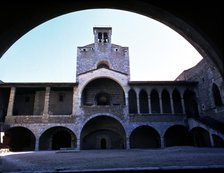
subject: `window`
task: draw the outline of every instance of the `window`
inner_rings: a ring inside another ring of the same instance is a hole
[[[109,68],[108,62],[104,61],[102,61],[98,63],[97,68],[97,69],[102,68],[110,69]]]
[[[96,104],[99,105],[110,105],[110,98],[109,94],[105,93],[98,93],[96,96]]]
[[[63,95],[59,95],[59,102],[63,102],[64,98],[64,96]]]

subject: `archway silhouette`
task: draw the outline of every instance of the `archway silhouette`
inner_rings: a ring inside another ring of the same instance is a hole
[[[81,10],[99,8],[109,8],[125,10],[141,14],[154,19],[165,24],[173,29],[189,41],[201,54],[205,58],[212,64],[216,66],[223,77],[224,75],[224,71],[222,58],[223,54],[223,22],[221,2],[213,2],[215,3],[205,2],[193,5],[188,1],[175,1],[165,2],[160,0],[156,1],[133,0],[122,3],[116,0],[107,1],[101,0],[91,1],[91,0],[76,2],[65,3],[53,2],[49,0],[44,2],[26,3],[22,3],[12,5],[9,3],[5,3],[1,7],[0,14],[0,18],[2,26],[0,32],[0,38],[4,44],[0,45],[0,56],[2,56],[7,49],[18,39],[36,26],[53,18],[65,14]],[[205,20],[201,20],[201,16],[207,19]],[[29,14],[29,18],[26,18],[27,14]],[[5,16],[7,16],[7,20],[5,20]],[[18,6],[21,8],[14,8]],[[215,27],[213,27],[215,23]]]

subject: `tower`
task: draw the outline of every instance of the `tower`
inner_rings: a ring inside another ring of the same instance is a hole
[[[128,47],[124,47],[117,45],[111,43],[112,28],[110,27],[94,27],[93,29],[94,39],[94,43],[81,47],[77,47],[77,58],[76,75],[77,77],[82,74],[93,70],[97,70],[99,68],[105,68],[124,74],[128,76],[130,76],[129,64],[129,58]]]

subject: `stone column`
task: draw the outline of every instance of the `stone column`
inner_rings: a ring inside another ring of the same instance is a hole
[[[51,88],[50,87],[46,87],[45,96],[44,104],[43,119],[44,121],[48,121],[49,113],[49,104],[50,94],[50,90]]]
[[[137,106],[137,113],[140,114],[140,106],[139,95],[139,91],[136,92]]]
[[[80,138],[77,138],[77,150],[80,150]]]
[[[130,149],[130,142],[129,137],[126,137],[126,148],[127,150]]]
[[[162,137],[160,138],[161,142],[161,148],[165,148],[165,146],[164,137]]]
[[[160,109],[160,113],[163,114],[163,110],[162,99],[161,93],[159,93],[159,99]]]
[[[73,87],[73,101],[72,106],[73,104],[72,109],[72,115],[74,116],[75,115],[76,107],[77,100],[78,98],[77,87]]]
[[[171,107],[171,113],[174,114],[174,108],[173,99],[171,95],[170,99]]]
[[[184,104],[184,100],[181,94],[181,102],[183,113],[184,114],[186,114],[185,105]]]
[[[214,141],[212,135],[211,131],[210,133],[209,131],[209,135],[211,147],[214,147],[215,146]]]
[[[10,91],[9,101],[8,106],[7,113],[7,117],[8,117],[13,115],[13,111],[14,101],[16,89],[15,87],[12,87]]]
[[[129,113],[129,106],[128,97],[128,93],[125,93],[125,99],[124,112],[125,115],[124,116],[126,121],[130,120],[129,119],[129,115],[128,117]]]
[[[148,102],[149,114],[153,113],[151,111],[151,99],[149,95],[148,97]]]
[[[36,151],[40,150],[39,149],[39,137],[36,137],[35,150]]]

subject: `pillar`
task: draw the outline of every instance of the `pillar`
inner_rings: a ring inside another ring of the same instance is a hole
[[[39,149],[39,137],[36,137],[35,150],[36,151],[40,150]]]
[[[162,137],[160,138],[161,144],[161,148],[165,148],[165,146],[164,137]]]
[[[174,108],[173,99],[171,95],[170,97],[171,109],[171,113],[174,114]]]
[[[77,88],[78,87],[73,87],[73,101],[72,106],[73,104],[72,109],[72,115],[75,115],[76,107],[77,102],[78,98],[77,95],[78,97],[78,93],[76,92]]]
[[[161,93],[159,93],[159,98],[160,110],[160,114],[163,114],[163,109],[162,100]]]
[[[80,150],[81,146],[80,148],[80,138],[77,138],[77,150]]]
[[[46,87],[45,96],[44,104],[43,119],[47,121],[49,114],[49,106],[50,92],[50,87]]]
[[[148,102],[149,114],[151,114],[151,99],[149,95],[148,97]]]
[[[183,113],[183,114],[187,114],[186,113],[184,102],[183,96],[181,94],[181,102]]]
[[[139,92],[140,91],[136,92],[137,106],[137,113],[140,114],[140,105],[139,96]]]
[[[214,147],[215,146],[214,141],[212,135],[211,131],[210,133],[209,131],[209,135],[211,147]]]
[[[126,137],[126,148],[127,150],[130,149],[130,142],[129,137]]]
[[[9,101],[8,106],[7,113],[7,117],[10,116],[14,115],[13,114],[13,111],[14,101],[16,89],[15,87],[12,87],[10,91]]]

